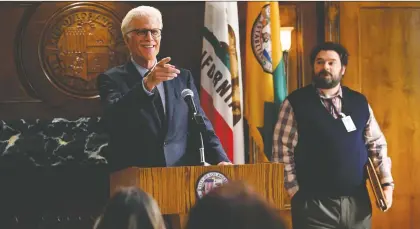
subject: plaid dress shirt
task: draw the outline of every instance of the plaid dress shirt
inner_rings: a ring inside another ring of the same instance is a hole
[[[284,163],[284,186],[291,197],[299,190],[299,185],[296,178],[294,155],[294,150],[298,142],[298,124],[295,119],[293,109],[289,101],[285,99],[280,108],[278,120],[275,127],[273,138],[273,156],[272,161]],[[386,140],[374,116],[372,109],[369,104],[369,110],[370,116],[366,124],[364,132],[364,137],[369,156],[372,160],[375,168],[378,174],[382,184],[394,181],[391,174],[391,161],[387,154],[387,145]],[[318,94],[323,105],[331,114],[335,118],[339,118],[341,111],[341,100],[343,96],[341,86],[335,95],[328,97],[319,90],[317,90]]]

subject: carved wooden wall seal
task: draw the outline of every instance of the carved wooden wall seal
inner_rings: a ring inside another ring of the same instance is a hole
[[[120,29],[122,19],[132,6],[124,3],[111,3],[80,2],[76,3],[43,3],[39,5],[32,15],[28,16],[28,21],[22,28],[17,49],[21,57],[21,64],[25,77],[36,94],[46,100],[54,101],[55,96],[61,97],[65,96],[80,99],[89,99],[98,97],[96,78],[98,74],[112,67],[125,63],[129,57]]]

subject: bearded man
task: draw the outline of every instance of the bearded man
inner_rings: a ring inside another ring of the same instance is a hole
[[[284,185],[291,198],[292,223],[294,229],[348,228],[361,229],[371,228],[371,221],[372,209],[366,185],[365,165],[370,156],[378,173],[386,199],[388,208],[392,205],[392,198],[394,186],[391,170],[391,162],[387,155],[387,144],[384,136],[375,118],[372,110],[365,96],[340,84],[346,69],[349,55],[345,47],[336,43],[328,42],[316,46],[310,54],[310,62],[313,68],[312,84],[297,90],[290,94],[282,104],[279,113],[279,118],[274,131],[273,154],[273,161],[284,163]]]

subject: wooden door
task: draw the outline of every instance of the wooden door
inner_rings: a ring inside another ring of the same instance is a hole
[[[330,37],[339,38],[340,43],[347,47],[350,54],[348,68],[343,80],[344,84],[366,95],[372,107],[377,120],[385,135],[388,143],[388,153],[392,160],[392,171],[396,186],[392,209],[383,214],[375,208],[373,214],[373,229],[415,229],[420,228],[420,179],[420,2],[340,2],[338,13],[339,23],[329,23],[339,25]]]

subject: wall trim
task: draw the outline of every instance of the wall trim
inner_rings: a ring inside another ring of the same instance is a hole
[[[340,2],[326,2],[324,3],[325,15],[325,41],[339,42],[340,40]]]

